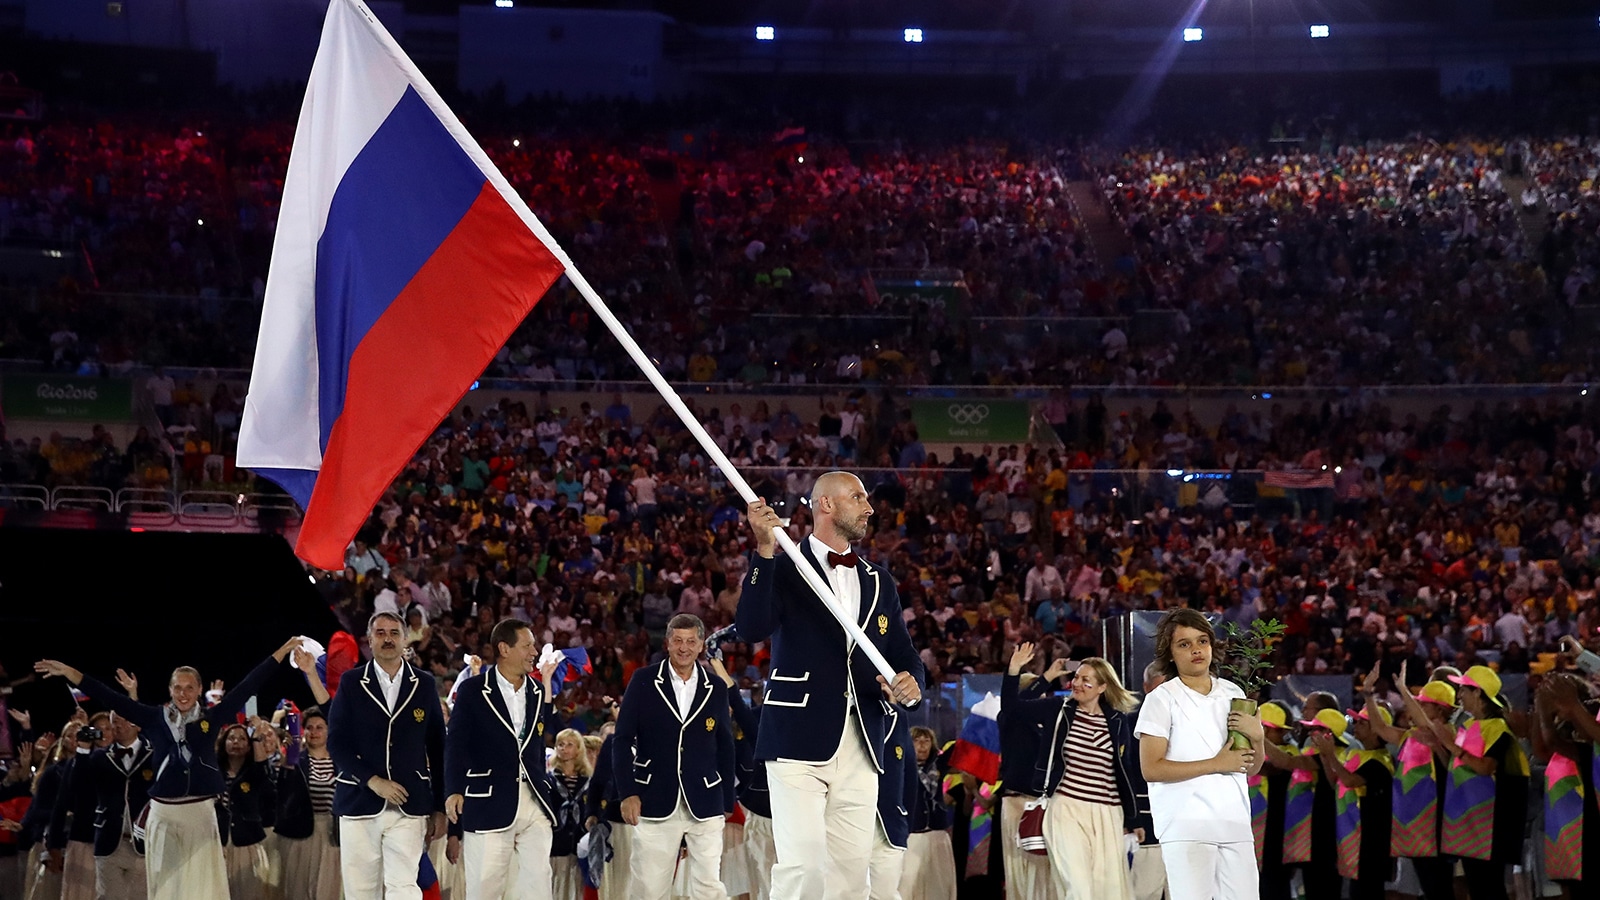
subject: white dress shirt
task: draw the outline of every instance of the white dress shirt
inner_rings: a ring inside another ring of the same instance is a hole
[[[496,666],[495,678],[500,694],[510,714],[513,729],[519,740],[523,736],[527,713],[527,695],[529,678],[524,676],[521,688],[514,688]]]
[[[372,668],[376,676],[387,708],[392,715],[399,701],[398,696],[405,667],[404,663],[398,668],[394,676],[388,675],[380,664],[374,662]]]
[[[668,669],[680,720],[686,720],[690,714],[698,678],[698,666],[692,667],[688,679],[680,679],[676,670],[669,661]]]
[[[827,574],[827,578],[836,598],[840,601],[841,607],[852,620],[859,621],[861,599],[860,594],[860,577],[856,569],[843,566],[835,567],[828,564],[828,553],[836,552],[813,534],[808,537],[812,553]]]

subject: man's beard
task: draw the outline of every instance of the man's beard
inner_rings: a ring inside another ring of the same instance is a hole
[[[835,527],[839,534],[851,543],[858,543],[866,537],[866,524],[859,525],[845,520],[835,520]]]

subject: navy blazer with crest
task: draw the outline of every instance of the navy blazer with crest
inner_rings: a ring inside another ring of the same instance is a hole
[[[445,745],[445,795],[463,794],[464,800],[459,819],[463,831],[492,832],[507,829],[516,821],[521,781],[530,783],[546,818],[555,822],[546,762],[545,735],[561,727],[536,673],[525,676],[526,732],[519,736],[497,682],[496,670],[491,665],[458,685]]]
[[[884,836],[890,845],[902,850],[907,848],[909,834],[911,830],[909,800],[915,797],[919,783],[914,744],[911,738],[909,715],[891,710],[887,743],[882,754],[883,772],[879,780],[877,811],[879,824]]]
[[[665,659],[655,666],[639,668],[628,683],[618,714],[613,755],[614,779],[619,799],[640,796],[642,819],[666,819],[675,812],[681,794],[694,818],[704,821],[731,813],[735,805],[735,748],[726,686],[703,667],[696,664],[697,681],[688,717],[680,718],[670,673],[670,661]]]
[[[351,818],[371,818],[381,814],[387,803],[366,785],[371,777],[378,776],[400,783],[409,794],[400,811],[409,816],[422,816],[443,811],[444,723],[442,708],[433,676],[403,661],[396,706],[392,714],[387,708],[380,683],[373,671],[378,662],[371,661],[344,672],[328,713],[328,749],[337,770],[333,811],[336,816]]]
[[[141,740],[137,752],[130,756],[126,768],[111,755],[116,747],[96,750],[89,759],[87,769],[91,777],[96,798],[94,817],[94,856],[101,857],[113,855],[123,837],[124,816],[130,824],[141,816],[149,802],[149,792],[154,782],[153,754],[150,742]],[[143,840],[134,840],[134,848],[143,855]]]
[[[765,763],[756,760],[754,749],[759,732],[760,711],[751,709],[737,690],[729,690],[730,709],[735,727],[737,786],[737,798],[748,812],[770,819],[772,815],[769,786]]]
[[[867,657],[848,644],[843,628],[800,574],[794,562],[783,552],[768,560],[753,552],[735,616],[740,637],[751,642],[770,640],[771,662],[756,749],[756,759],[824,763],[833,757],[840,747],[852,682],[858,722],[876,768],[882,773],[882,753],[888,732],[891,705],[883,699],[876,669]],[[893,576],[881,566],[861,558],[856,568],[861,584],[858,623],[896,672],[908,672],[924,686],[924,667],[905,626]],[[806,540],[800,541],[801,552],[820,575],[823,571]]]

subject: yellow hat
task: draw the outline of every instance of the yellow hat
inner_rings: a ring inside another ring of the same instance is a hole
[[[1478,665],[1470,667],[1464,674],[1457,676],[1448,676],[1448,680],[1454,684],[1474,687],[1482,691],[1486,699],[1498,706],[1505,706],[1499,695],[1501,690],[1501,681],[1499,675],[1487,666]]]
[[[1434,681],[1426,684],[1417,694],[1418,702],[1429,703],[1450,708],[1456,707],[1456,691],[1452,685],[1441,681]]]
[[[1259,711],[1261,719],[1264,725],[1280,728],[1286,728],[1288,724],[1288,713],[1286,707],[1276,701],[1269,701],[1261,706]]]
[[[1380,718],[1385,725],[1393,725],[1393,716],[1387,708],[1379,703],[1378,708]],[[1359,710],[1352,710],[1349,714],[1352,719],[1368,720],[1369,717],[1364,708]]]
[[[1348,726],[1345,716],[1336,710],[1330,709],[1324,709],[1319,712],[1313,720],[1301,720],[1299,724],[1308,728],[1322,728],[1331,732],[1335,738],[1342,738]]]

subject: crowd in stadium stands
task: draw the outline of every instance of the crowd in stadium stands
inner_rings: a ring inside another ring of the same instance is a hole
[[[639,148],[567,125],[554,135],[485,133],[485,148],[671,379],[686,381],[957,383],[1194,384],[1444,383],[1581,379],[1593,368],[1589,349],[1572,335],[1570,308],[1590,301],[1600,209],[1589,174],[1594,154],[1582,140],[1364,141],[1280,150],[1141,148],[1124,152],[992,141],[858,148],[811,134],[809,146],[695,133],[666,149],[659,134]],[[198,297],[131,303],[60,288],[0,315],[0,357],[40,360],[55,370],[120,371],[133,364],[246,367],[264,281],[292,128],[287,120],[209,130],[115,124],[42,126],[0,146],[0,234],[73,248],[102,292],[151,292]],[[630,361],[566,284],[538,306],[487,374],[552,382],[638,378]],[[1066,194],[1069,180],[1097,179],[1115,223],[1126,229],[1133,255],[1095,261]],[[866,271],[958,269],[971,295],[964,304],[874,289]],[[993,322],[969,328],[967,315],[1080,317],[1020,334]],[[1528,247],[1524,205],[1549,220],[1539,245]],[[843,312],[903,317],[838,324]],[[1507,182],[1526,176],[1529,190],[1511,196]],[[1417,353],[1389,353],[1398,340],[1415,343]]]

